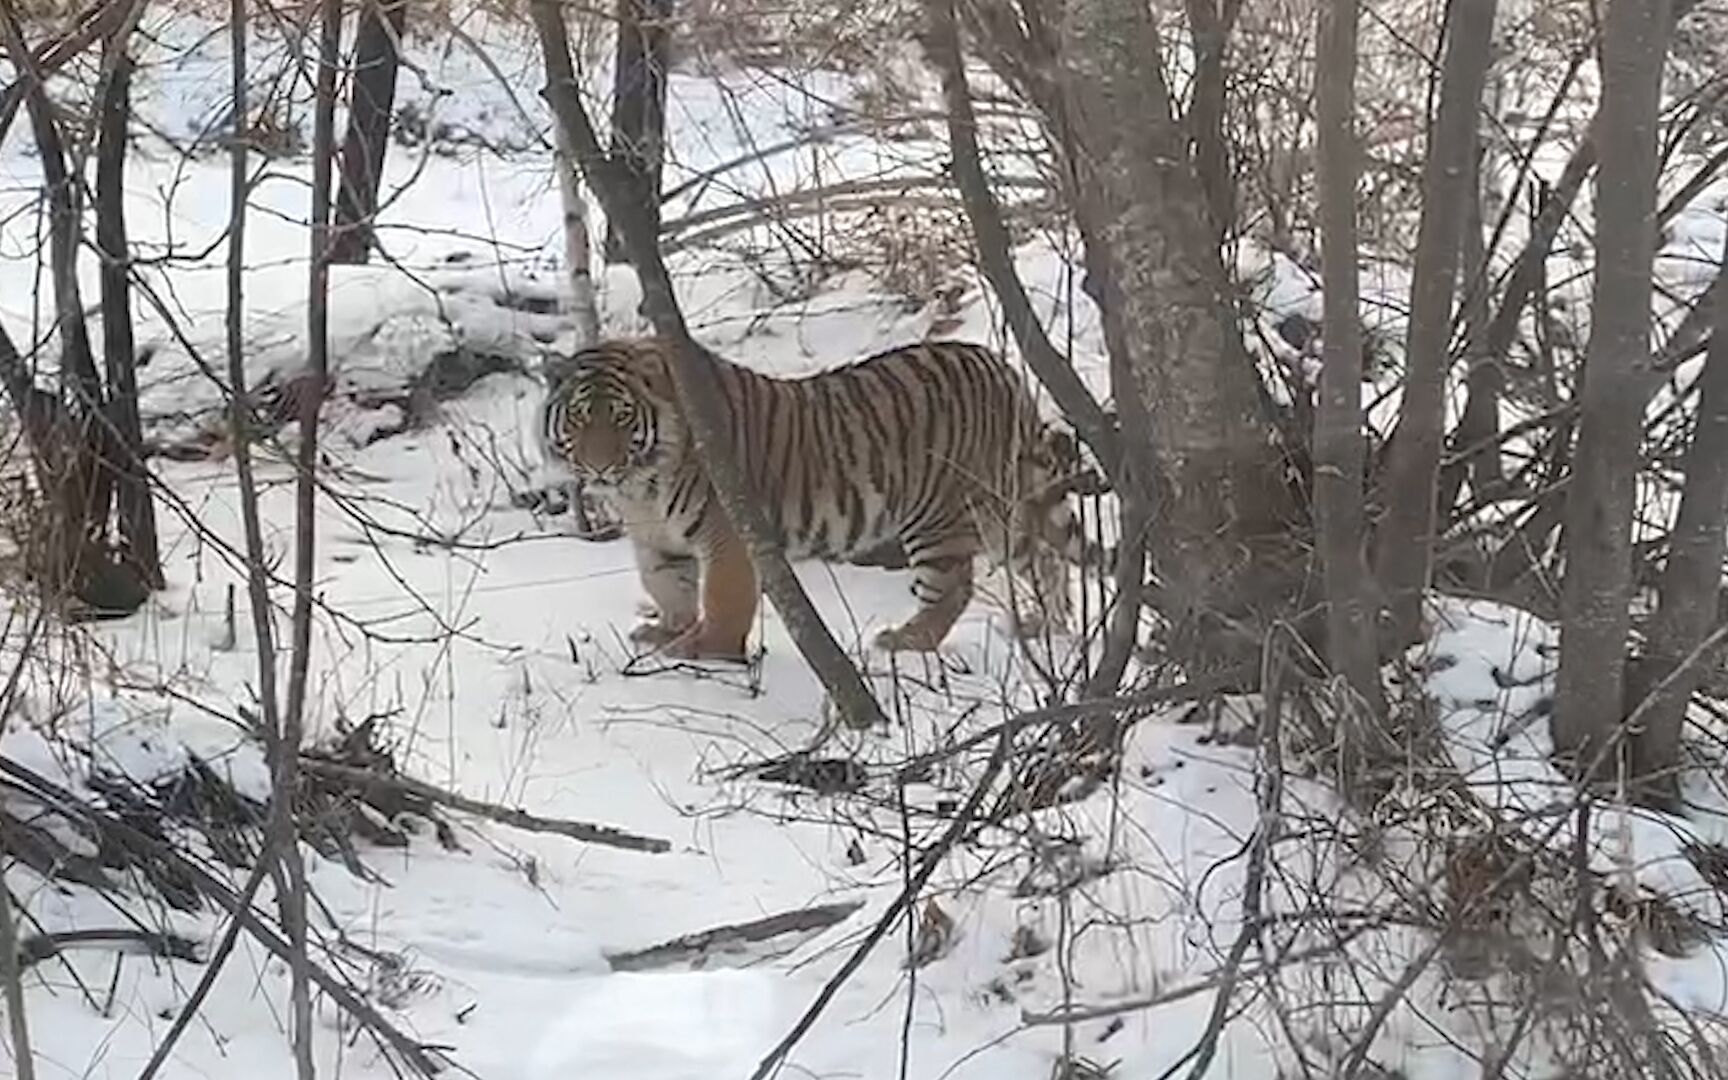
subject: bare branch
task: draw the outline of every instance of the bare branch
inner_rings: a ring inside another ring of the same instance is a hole
[[[383,776],[365,768],[307,758],[302,761],[302,767],[308,771],[344,780],[362,790],[375,786],[391,787],[418,798],[528,832],[561,835],[581,842],[651,853],[663,853],[671,850],[671,844],[663,839],[634,834],[609,826],[541,817],[519,809],[484,802],[401,775]]]

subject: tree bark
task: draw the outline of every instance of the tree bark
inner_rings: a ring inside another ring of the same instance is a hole
[[[617,32],[611,129],[611,157],[622,165],[631,179],[630,196],[637,204],[637,209],[650,220],[658,237],[666,107],[670,58],[671,26],[674,0],[617,0]],[[627,245],[609,212],[604,252],[606,262],[614,264],[628,261]]]
[[[365,264],[375,243],[375,223],[389,139],[400,59],[398,49],[406,24],[407,0],[366,0],[359,15],[347,128],[341,153],[341,178],[330,257],[332,264]]]
[[[1472,161],[1465,212],[1462,258],[1469,280],[1463,296],[1466,379],[1466,403],[1448,448],[1454,460],[1442,469],[1436,514],[1442,532],[1468,477],[1472,497],[1478,504],[1504,481],[1499,441],[1501,399],[1504,386],[1503,367],[1480,352],[1490,314],[1488,293],[1490,268],[1487,260],[1480,179],[1484,150],[1479,139]]]
[[[1490,59],[1496,0],[1453,0],[1449,8],[1439,105],[1429,141],[1422,186],[1423,203],[1413,270],[1406,350],[1406,373],[1399,420],[1389,447],[1384,486],[1386,510],[1377,540],[1376,574],[1391,609],[1392,630],[1400,644],[1419,639],[1423,596],[1429,583],[1434,546],[1438,472],[1444,433],[1446,388],[1453,309],[1471,163],[1477,140],[1478,111]]]
[[[1070,154],[1091,273],[1130,387],[1117,383],[1118,400],[1130,392],[1144,410],[1160,500],[1150,541],[1160,607],[1173,624],[1172,650],[1199,670],[1259,653],[1255,617],[1287,600],[1294,586],[1287,532],[1294,516],[1254,369],[1236,329],[1235,306],[1186,133],[1177,121],[1162,67],[1162,45],[1149,8],[1138,0],[1073,0],[1063,10],[1061,94],[1075,145]]]
[[[1702,666],[1693,664],[1681,671],[1682,663],[1703,643],[1716,622],[1728,520],[1728,304],[1715,303],[1709,349],[1698,380],[1699,398],[1695,429],[1683,461],[1685,481],[1659,589],[1658,610],[1648,635],[1646,656],[1625,705],[1636,709],[1643,691],[1662,685],[1672,674],[1679,673],[1646,707],[1642,733],[1634,733],[1633,774],[1644,778],[1647,792],[1669,800],[1676,796],[1681,737],[1689,702],[1700,681]],[[1728,253],[1726,249],[1718,282],[1728,281]]]
[[[1656,243],[1657,141],[1662,78],[1670,23],[1668,0],[1609,0],[1605,17],[1602,51],[1602,101],[1597,132],[1603,151],[1596,198],[1597,250],[1590,339],[1584,366],[1579,437],[1565,520],[1566,566],[1562,590],[1561,658],[1553,725],[1556,751],[1587,779],[1611,775],[1623,749],[1614,742],[1621,721],[1632,580],[1631,534],[1634,506],[1634,482],[1645,406],[1654,383],[1650,350],[1651,276]]]
[[[100,281],[107,402],[105,433],[111,449],[105,456],[115,479],[115,504],[126,557],[143,581],[156,590],[165,587],[149,475],[144,462],[136,376],[136,353],[130,305],[130,251],[124,209],[125,169],[130,113],[130,85],[134,64],[127,52],[129,34],[122,33],[108,43],[109,79],[99,104],[99,128],[96,173],[96,244],[102,255]]]
[[[1218,241],[1222,243],[1234,228],[1236,197],[1234,178],[1230,171],[1230,145],[1225,133],[1226,97],[1226,47],[1240,9],[1240,0],[1185,0],[1195,55],[1195,74],[1187,122],[1197,170],[1207,201]]]
[[[1320,405],[1314,432],[1314,484],[1319,548],[1326,590],[1328,659],[1376,716],[1384,710],[1384,698],[1378,663],[1377,625],[1366,562],[1363,475],[1365,455],[1362,400],[1362,337],[1359,307],[1357,205],[1360,147],[1354,126],[1355,84],[1358,62],[1358,0],[1326,0],[1319,13],[1316,119],[1319,143],[1318,176],[1322,234],[1323,315]]]
[[[589,181],[625,245],[642,287],[644,309],[660,334],[672,343],[671,358],[675,389],[723,511],[746,544],[762,585],[804,658],[818,676],[843,720],[857,727],[870,727],[887,723],[881,709],[855,667],[834,640],[788,564],[775,535],[761,515],[749,481],[730,452],[731,422],[719,390],[715,359],[691,338],[658,248],[655,218],[631,189],[637,178],[626,165],[604,153],[579,97],[565,26],[556,0],[531,0],[530,10],[543,51],[547,82],[543,93]]]

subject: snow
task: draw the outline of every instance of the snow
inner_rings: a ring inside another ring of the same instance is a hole
[[[409,773],[474,797],[670,839],[672,852],[648,856],[466,822],[456,853],[420,836],[405,850],[364,849],[375,882],[308,853],[322,941],[345,940],[340,967],[396,1023],[486,1080],[741,1078],[784,1035],[902,888],[902,829],[930,844],[981,770],[982,755],[955,760],[905,788],[906,820],[888,766],[1040,701],[1040,678],[1009,644],[996,606],[974,603],[940,661],[866,659],[874,682],[899,722],[888,736],[841,738],[871,776],[865,799],[845,801],[729,776],[726,768],[803,747],[820,728],[821,692],[771,609],[758,622],[763,658],[752,669],[664,667],[632,656],[625,641],[641,593],[626,543],[583,543],[509,499],[537,474],[535,365],[563,331],[556,317],[524,308],[556,296],[559,217],[526,50],[473,26],[513,85],[507,92],[464,46],[431,51],[403,94],[442,136],[390,158],[383,265],[339,270],[332,284],[330,494],[320,501],[311,723],[316,736],[377,716]],[[868,959],[791,1058],[798,1073],[873,1077],[904,1076],[1044,1080],[1065,1044],[1063,1027],[1032,1021],[1063,1006],[1172,1000],[1073,1026],[1074,1051],[1130,1077],[1159,1076],[1187,1054],[1213,1010],[1213,993],[1176,994],[1214,979],[1241,926],[1246,842],[1258,823],[1254,751],[1227,736],[1253,723],[1251,700],[1207,726],[1170,709],[1134,726],[1119,782],[995,828],[946,857],[927,892],[958,927],[944,955],[911,973],[900,928]],[[197,756],[256,799],[269,788],[263,758],[234,717],[254,704],[258,648],[232,549],[241,534],[231,464],[159,461],[168,588],[137,616],[67,637],[0,738],[3,755],[81,793],[98,770],[149,783]],[[976,287],[951,308],[888,291],[866,267],[805,280],[747,235],[679,250],[672,267],[695,330],[731,358],[769,372],[805,373],[940,331],[1003,345],[998,317]],[[745,70],[682,72],[674,86],[674,186],[811,126],[838,126],[817,152],[780,153],[688,189],[669,216],[812,183],[916,176],[941,160],[932,140],[886,143],[855,121],[848,78],[817,72],[798,86]],[[228,179],[219,156],[184,161],[145,137],[127,190],[130,225],[143,250],[181,256],[147,271],[163,303],[140,313],[145,413],[158,439],[207,430],[223,397],[204,369],[223,366],[221,247]],[[1526,615],[1481,604],[1445,603],[1423,653],[1424,691],[1442,706],[1453,764],[1480,797],[1501,810],[1537,812],[1560,797],[1546,721],[1554,633]],[[31,969],[28,1013],[45,1076],[136,1077],[203,967],[84,949]],[[274,160],[255,190],[248,245],[245,372],[250,386],[281,386],[304,363],[306,164]],[[163,1075],[288,1077],[282,964],[245,938]],[[1718,820],[1603,812],[1594,859],[1720,923],[1719,898],[1681,853],[1685,839],[1717,840]],[[165,51],[197,41],[196,50],[140,73],[141,125],[183,142],[221,119],[226,42],[183,18],[159,27]],[[699,969],[611,972],[608,957],[709,928],[839,899],[863,904],[839,925]],[[1099,326],[1063,245],[1045,236],[1018,251],[1030,292],[1094,390],[1106,387]],[[799,573],[845,648],[854,652],[911,605],[904,572],[808,565]],[[1297,913],[1318,881],[1371,911],[1390,891],[1334,850],[1293,842],[1279,849],[1267,909]],[[1375,1042],[1376,1057],[1418,1080],[1474,1076],[1470,1057],[1401,1009]],[[490,372],[404,433],[403,399],[439,355],[461,348],[514,360],[523,370]],[[7,879],[43,931],[124,924],[105,900],[13,870]],[[1270,1080],[1290,1063],[1262,1002],[1226,1031],[1211,1075]],[[16,137],[0,153],[0,243],[9,257],[31,250],[38,165]],[[1650,960],[1648,973],[1681,1003],[1703,1011],[1728,1006],[1719,945]],[[1264,320],[1320,315],[1314,278],[1284,254],[1250,253]],[[391,1076],[377,1049],[321,1003],[318,1050],[324,1075]],[[293,551],[291,474],[273,447],[260,457],[264,544],[281,566]],[[1414,929],[1386,927],[1352,950],[1371,996],[1426,942]],[[1384,334],[1401,337],[1402,270],[1379,260],[1365,268],[1364,305]],[[0,315],[15,332],[41,313],[28,259],[0,260]],[[1345,808],[1326,782],[1291,778],[1285,814],[1336,824]],[[608,330],[641,330],[631,276],[614,268],[599,281]],[[224,925],[212,912],[148,912],[210,949]],[[1290,974],[1293,985],[1325,981],[1326,962]]]

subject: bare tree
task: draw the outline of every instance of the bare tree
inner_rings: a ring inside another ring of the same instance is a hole
[[[1150,9],[1134,0],[1077,0],[1062,7],[1058,83],[1062,115],[1049,117],[1052,127],[1072,134],[1068,165],[1074,172],[1089,270],[1106,317],[1107,341],[1123,363],[1117,398],[1132,392],[1148,423],[1133,425],[1124,406],[1124,438],[1149,445],[1161,487],[1151,542],[1160,609],[1175,627],[1172,650],[1201,665],[1259,650],[1258,631],[1242,631],[1258,614],[1288,598],[1298,574],[1287,546],[1295,511],[1262,405],[1256,371],[1238,334],[1235,307],[1203,188],[1163,72],[1162,42]]]
[[[632,180],[631,196],[653,223],[658,234],[673,7],[673,0],[616,0],[617,30],[611,122],[611,156],[618,161]],[[609,213],[604,252],[608,264],[628,261],[628,245],[619,233],[614,216]]]
[[[330,261],[335,264],[365,264],[374,243],[374,225],[387,153],[400,59],[399,48],[406,26],[408,0],[364,0],[360,8],[346,133],[341,152],[341,181],[337,197],[335,224]]]
[[[556,0],[534,0],[529,7],[541,42],[547,76],[545,95],[584,172],[604,206],[609,222],[623,240],[642,285],[644,309],[660,334],[670,342],[674,387],[722,509],[747,548],[749,561],[801,653],[819,677],[843,720],[866,728],[886,722],[880,707],[855,667],[830,634],[789,565],[731,451],[732,424],[726,414],[712,357],[691,339],[658,247],[656,220],[632,186],[640,181],[624,165],[603,151],[579,97],[565,25]]]
[[[82,221],[77,178],[72,173],[55,108],[47,93],[46,76],[26,42],[17,13],[9,6],[0,6],[0,37],[20,74],[21,96],[31,120],[42,168],[49,223],[49,259],[56,335],[59,341],[60,393],[39,391],[10,341],[0,342],[0,360],[7,366],[6,381],[27,431],[46,512],[32,519],[25,560],[31,575],[54,597],[75,596],[95,611],[131,611],[143,603],[148,591],[129,565],[112,563],[103,542],[114,490],[109,468],[113,457],[105,390],[86,321],[78,273]]]
[[[1363,498],[1364,446],[1362,396],[1362,336],[1359,309],[1358,252],[1356,218],[1359,148],[1354,119],[1358,44],[1357,0],[1330,0],[1320,8],[1316,118],[1319,142],[1318,173],[1322,232],[1324,324],[1320,405],[1314,432],[1314,483],[1319,553],[1324,572],[1327,608],[1327,651],[1334,668],[1344,674],[1357,694],[1378,714],[1383,708],[1376,629],[1365,556],[1366,531]]]
[[[1590,776],[1614,765],[1609,750],[1624,714],[1624,674],[1630,619],[1634,482],[1645,408],[1654,385],[1650,344],[1651,274],[1656,243],[1657,141],[1662,79],[1670,26],[1668,0],[1610,0],[1604,20],[1602,46],[1602,105],[1596,133],[1603,151],[1596,197],[1597,255],[1588,347],[1581,388],[1581,422],[1565,517],[1566,562],[1562,593],[1561,657],[1553,722],[1556,750]],[[1676,765],[1635,754],[1639,778]]]
[[[1421,218],[1412,279],[1405,376],[1399,422],[1389,448],[1384,483],[1386,510],[1377,543],[1376,571],[1391,610],[1392,628],[1402,642],[1418,638],[1422,599],[1429,582],[1434,549],[1438,470],[1444,438],[1446,386],[1457,274],[1478,126],[1477,114],[1489,64],[1496,0],[1455,0],[1449,5],[1439,102],[1423,170]]]
[[[1540,296],[1539,283],[1544,279],[1546,262],[1580,192],[1599,162],[1605,107],[1599,104],[1580,141],[1554,182],[1550,185],[1535,220],[1531,222],[1528,237],[1507,277],[1495,315],[1483,331],[1482,344],[1473,350],[1486,364],[1503,362],[1518,332],[1519,325],[1533,296]],[[1671,40],[1675,26],[1696,6],[1698,0],[1671,0],[1672,6],[1666,15],[1664,40]],[[1580,63],[1585,51],[1579,51]]]
[[[1649,692],[1656,698],[1642,705],[1643,727],[1633,742],[1633,774],[1644,778],[1648,790],[1670,801],[1678,795],[1674,768],[1681,762],[1680,742],[1687,709],[1704,668],[1690,657],[1704,642],[1718,618],[1723,559],[1728,530],[1728,306],[1718,294],[1713,305],[1713,325],[1706,360],[1697,382],[1699,397],[1694,431],[1683,460],[1685,481],[1659,587],[1657,612],[1648,631],[1644,659],[1628,676],[1627,707],[1635,706]],[[1728,295],[1728,268],[1724,268],[1711,292]]]

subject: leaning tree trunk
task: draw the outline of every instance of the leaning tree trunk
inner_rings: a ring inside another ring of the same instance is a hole
[[[1383,711],[1384,697],[1379,672],[1377,634],[1365,554],[1363,470],[1365,455],[1362,397],[1362,336],[1358,297],[1357,186],[1359,145],[1354,125],[1358,22],[1357,0],[1326,0],[1320,15],[1316,116],[1319,144],[1318,171],[1322,232],[1323,351],[1319,409],[1314,431],[1314,483],[1319,552],[1324,573],[1327,608],[1327,651],[1330,662],[1376,715]]]
[[[1478,125],[1477,116],[1490,58],[1496,0],[1456,0],[1450,5],[1439,104],[1430,138],[1422,185],[1423,201],[1411,288],[1411,303],[1406,350],[1406,374],[1399,420],[1390,444],[1384,485],[1386,510],[1377,538],[1376,575],[1390,605],[1393,631],[1401,644],[1419,638],[1422,598],[1429,583],[1434,549],[1438,473],[1444,432],[1446,384],[1459,251],[1462,240]]]
[[[620,162],[631,177],[632,198],[651,221],[658,236],[673,4],[673,0],[617,0],[618,22],[611,129],[611,158]],[[603,254],[608,263],[628,262],[626,244],[617,227],[609,220]]]
[[[128,561],[142,581],[157,590],[165,586],[148,472],[144,463],[136,375],[136,356],[130,305],[130,254],[124,209],[124,174],[130,112],[130,86],[134,66],[124,34],[109,42],[108,81],[100,101],[96,180],[96,244],[103,257],[100,276],[105,374],[107,381],[105,436],[120,534]]]
[[[1172,650],[1197,667],[1238,663],[1259,653],[1258,634],[1250,629],[1262,609],[1285,601],[1299,575],[1290,567],[1289,528],[1295,513],[1262,404],[1256,371],[1238,334],[1233,300],[1204,190],[1163,74],[1162,45],[1150,8],[1140,0],[1073,0],[1063,10],[1061,79],[1088,258],[1107,316],[1114,319],[1133,393],[1149,421],[1149,441],[1160,487],[1150,551],[1160,582],[1156,602],[1173,626]]]
[[[1602,106],[1596,133],[1602,152],[1596,199],[1597,245],[1590,337],[1582,380],[1580,429],[1565,518],[1566,567],[1562,592],[1561,656],[1553,724],[1556,751],[1586,778],[1610,777],[1623,749],[1616,737],[1624,712],[1623,689],[1632,587],[1631,538],[1639,447],[1646,404],[1652,385],[1650,327],[1658,165],[1658,126],[1670,0],[1608,0],[1602,43]],[[1671,769],[1677,762],[1639,753],[1632,756],[1637,778]]]
[[[532,0],[529,9],[541,44],[547,79],[544,93],[556,119],[627,250],[642,287],[644,309],[661,336],[668,339],[675,390],[724,514],[744,541],[762,587],[781,616],[797,648],[819,678],[841,718],[855,727],[884,725],[885,716],[859,672],[833,638],[790,567],[753,494],[751,482],[731,451],[731,425],[713,366],[717,361],[691,338],[658,246],[656,225],[640,199],[631,196],[635,179],[626,165],[604,153],[579,96],[563,16],[555,0]]]
[[[406,26],[407,0],[370,0],[362,5],[355,47],[355,66],[346,133],[341,152],[341,181],[337,201],[330,262],[334,264],[364,264],[375,242],[374,227],[387,152],[400,59],[399,46]]]

